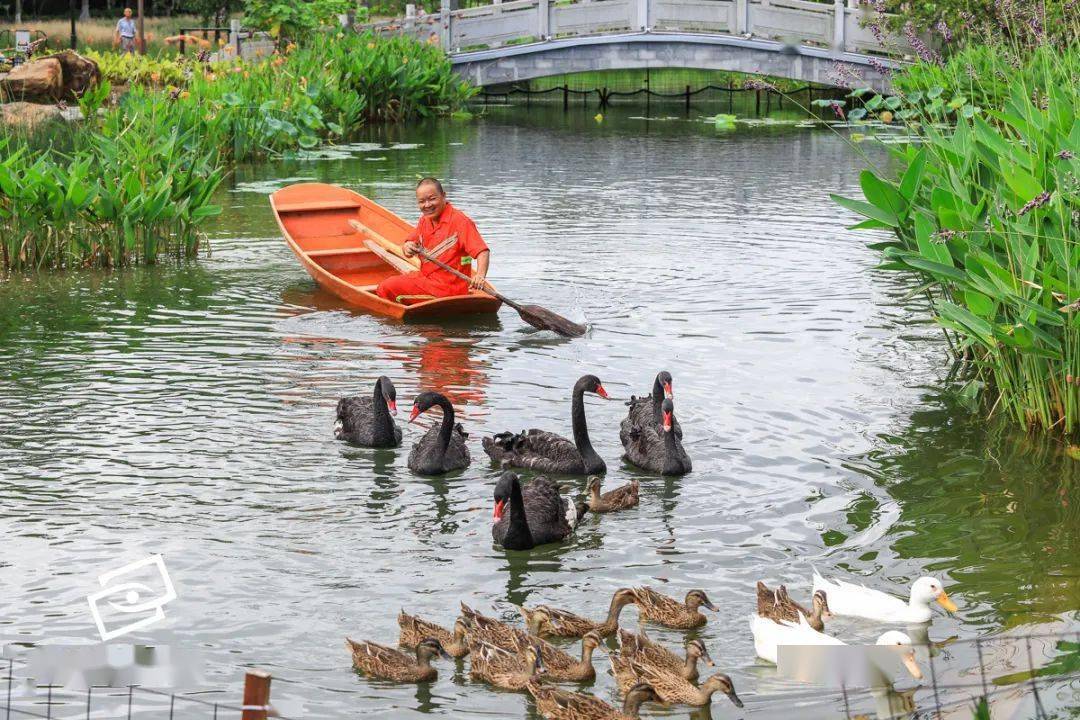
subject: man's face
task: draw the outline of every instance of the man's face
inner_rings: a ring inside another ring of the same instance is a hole
[[[441,214],[446,204],[446,198],[433,183],[425,183],[417,188],[416,193],[418,207],[422,214],[427,217],[436,218]]]
[[[125,8],[125,9],[123,13],[125,18],[129,18],[129,20],[132,16],[132,10],[129,8]]]

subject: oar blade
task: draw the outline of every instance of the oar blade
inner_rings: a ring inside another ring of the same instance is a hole
[[[530,325],[542,330],[551,330],[565,337],[582,337],[588,329],[584,325],[576,323],[545,308],[537,305],[521,305],[516,308],[521,318]]]

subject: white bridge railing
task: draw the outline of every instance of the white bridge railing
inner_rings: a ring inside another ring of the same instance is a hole
[[[441,45],[449,54],[512,44],[576,37],[644,31],[664,32],[712,33],[780,40],[798,45],[809,45],[849,52],[889,55],[912,53],[909,45],[902,37],[888,36],[889,48],[883,48],[867,24],[882,21],[870,7],[858,5],[858,0],[835,0],[831,3],[802,0],[512,0],[479,7],[451,10],[449,0],[443,0],[441,12],[428,14],[408,12],[404,19],[363,26],[379,32],[402,32]]]

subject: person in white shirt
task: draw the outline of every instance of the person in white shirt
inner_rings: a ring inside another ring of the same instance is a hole
[[[122,53],[134,54],[136,45],[135,41],[136,33],[136,24],[132,16],[132,12],[131,8],[125,8],[123,12],[123,16],[117,24],[114,39],[114,46],[119,45]]]

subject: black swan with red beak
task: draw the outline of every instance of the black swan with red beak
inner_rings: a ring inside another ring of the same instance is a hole
[[[572,534],[584,512],[584,508],[575,506],[562,496],[556,483],[547,477],[537,476],[523,488],[517,474],[507,471],[502,474],[494,489],[495,504],[492,529],[493,539],[505,548],[511,550],[527,550],[540,545],[562,541]]]
[[[408,467],[414,472],[424,475],[438,475],[467,467],[471,461],[470,453],[465,443],[467,436],[461,425],[454,422],[455,415],[453,406],[444,395],[434,392],[423,392],[414,401],[409,422],[413,422],[420,414],[437,405],[442,411],[441,424],[431,427],[419,441],[414,444],[407,461]]]
[[[623,440],[625,450],[624,459],[634,465],[667,476],[683,475],[691,471],[692,463],[675,431],[676,424],[673,401],[669,398],[664,398],[661,404],[660,420],[655,424],[631,429]]]
[[[340,399],[336,408],[337,419],[335,427],[335,438],[357,445],[368,447],[398,447],[402,440],[402,432],[391,416],[396,414],[396,389],[388,377],[382,376],[377,379],[372,397],[352,396]]]
[[[483,448],[492,460],[506,467],[528,468],[545,472],[575,475],[593,475],[606,473],[606,465],[593,448],[590,441],[585,417],[583,396],[585,392],[594,393],[606,399],[608,395],[596,375],[585,375],[578,380],[572,391],[572,417],[573,441],[552,432],[532,429],[520,433],[504,432],[482,440]]]
[[[627,416],[622,422],[620,428],[620,438],[625,448],[630,432],[634,429],[639,429],[647,427],[654,427],[661,422],[661,405],[665,397],[673,399],[673,382],[671,374],[666,371],[662,371],[657,374],[650,394],[642,397],[632,396],[627,404],[629,408]],[[682,427],[675,420],[674,429],[677,439],[681,440],[683,436]]]

